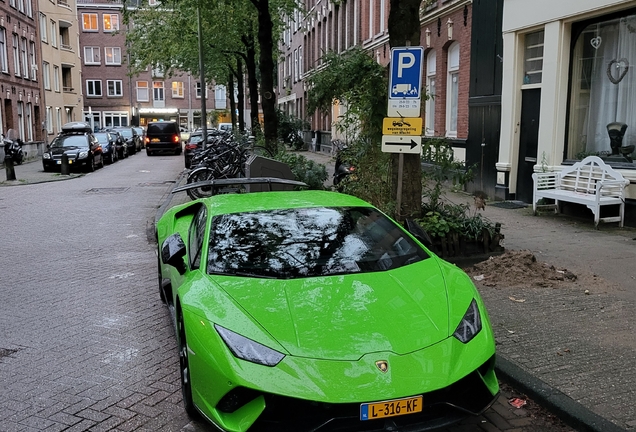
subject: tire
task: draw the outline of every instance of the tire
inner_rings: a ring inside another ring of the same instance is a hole
[[[190,172],[187,178],[187,182],[188,184],[215,178],[214,176],[214,172],[211,168],[205,167],[200,167]],[[201,198],[208,197],[214,195],[214,188],[210,187],[199,187],[201,188],[190,189],[186,191],[189,197],[193,200]]]
[[[103,153],[101,157],[100,156],[100,161],[99,168],[103,168],[104,166],[104,160]]]
[[[152,156],[152,154],[151,149],[150,151],[147,147],[146,149],[146,152],[147,156]]]
[[[178,309],[177,316],[177,326],[179,346],[179,362],[181,382],[182,397],[186,414],[192,419],[198,418],[198,413],[193,402],[192,393],[187,345],[185,328],[183,320],[182,311]]]
[[[94,157],[91,157],[89,162],[86,167],[85,170],[87,173],[94,172],[95,170],[95,162]]]

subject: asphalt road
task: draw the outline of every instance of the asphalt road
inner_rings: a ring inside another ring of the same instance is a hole
[[[159,298],[156,283],[156,259],[153,223],[183,167],[183,157],[168,156],[148,157],[143,152],[90,174],[63,181],[0,188],[0,208],[3,252],[0,256],[0,294],[0,431],[210,431],[210,426],[189,420],[182,407],[176,346],[171,320]],[[482,416],[469,419],[443,431],[513,431],[517,432],[574,430],[564,426],[530,400],[525,407],[515,408],[507,401],[513,397],[527,398],[511,389],[505,388],[496,404]]]

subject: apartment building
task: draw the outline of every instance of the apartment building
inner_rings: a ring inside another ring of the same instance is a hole
[[[8,0],[0,2],[0,100],[0,133],[6,135],[10,129],[14,130],[16,135],[25,142],[35,142],[43,140],[42,126],[44,101],[41,86],[41,76],[38,65],[41,57],[39,39],[37,13],[35,9],[33,0]]]
[[[606,157],[612,153],[607,125],[614,123],[625,124],[623,147],[636,146],[636,74],[633,69],[636,62],[636,0],[565,0],[557,2],[546,0],[527,2],[523,0],[505,0],[503,12],[503,79],[501,133],[497,171],[497,186],[502,198],[512,197],[529,202],[532,198],[532,172],[559,169],[590,154]],[[631,154],[624,157],[609,157],[606,161],[633,183],[627,189],[626,224],[633,226],[636,222],[636,165]]]
[[[173,120],[189,130],[201,126],[201,90],[199,80],[187,73],[179,73],[171,77],[165,77],[161,68],[151,69],[134,76],[130,76],[126,45],[126,27],[123,23],[123,9],[126,4],[122,1],[94,0],[78,0],[77,13],[79,24],[79,37],[82,72],[82,85],[84,105],[84,119],[96,128],[115,126],[136,125],[144,126],[150,121]],[[224,86],[215,86],[206,90],[206,108],[224,110],[226,106],[226,92]]]
[[[81,79],[81,62],[78,41],[79,32],[75,0],[60,0],[56,1],[38,1],[39,9],[37,13],[39,29],[39,38],[37,42],[41,48],[41,71],[45,105],[44,120],[44,132],[49,143],[61,130],[62,125],[69,122],[82,120],[83,102]]]
[[[390,51],[388,30],[389,0],[347,0],[336,4],[329,0],[305,0],[306,16],[299,12],[288,18],[288,24],[282,36],[281,48],[283,55],[279,67],[278,103],[281,109],[290,114],[309,119],[314,139],[317,134],[323,145],[328,147],[329,140],[333,138],[347,139],[338,133],[334,125],[345,106],[336,103],[328,113],[306,113],[306,90],[305,77],[320,69],[322,64],[321,57],[327,51],[343,52],[354,46],[360,46],[369,51],[380,65],[387,66],[390,61]],[[445,137],[451,140],[459,159],[465,159],[465,144],[468,133],[468,101],[472,7],[472,0],[436,0],[429,3],[421,18],[421,44],[425,49],[424,81],[429,98],[423,105],[425,135],[429,137]]]

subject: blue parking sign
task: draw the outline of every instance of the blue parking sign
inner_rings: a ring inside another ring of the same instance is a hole
[[[389,99],[420,99],[420,95],[422,78],[422,61],[424,49],[420,46],[412,47],[396,47],[391,49],[391,71],[389,87]]]

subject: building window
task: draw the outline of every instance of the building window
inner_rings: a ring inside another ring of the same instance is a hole
[[[26,8],[26,15],[31,18],[33,17],[33,8],[31,2],[33,0],[25,0]]]
[[[103,17],[103,22],[104,32],[111,32],[118,31],[119,29],[119,16],[116,14],[104,14]]]
[[[298,64],[299,60],[298,53],[298,49],[294,50],[294,69],[293,76],[294,82],[297,82],[299,79],[299,66]]]
[[[6,28],[0,28],[0,71],[7,73],[9,72],[8,63],[8,56],[6,38]]]
[[[41,13],[39,15],[40,33],[41,37],[41,41],[47,43],[47,18],[45,14]]]
[[[137,97],[137,101],[140,102],[148,102],[149,100],[149,93],[148,82],[146,81],[137,81],[136,85]]]
[[[119,47],[106,47],[105,50],[105,64],[108,65],[120,65],[121,63],[121,48]]]
[[[447,87],[446,91],[447,96],[446,105],[446,136],[451,137],[457,137],[457,131],[458,107],[459,85],[460,47],[458,43],[456,42],[449,47],[448,52]]]
[[[591,22],[574,24],[572,34],[577,36],[573,46],[570,83],[570,97],[568,119],[567,149],[566,154],[568,159],[582,159],[589,154],[604,155],[612,155],[612,160],[629,163],[636,145],[636,75],[634,71],[636,64],[636,12],[632,9],[619,16],[601,17]],[[616,129],[622,138],[611,141],[609,130]]]
[[[21,63],[22,73],[24,78],[29,79],[30,75],[29,59],[28,52],[28,42],[26,38],[21,38]]]
[[[54,91],[56,92],[60,92],[60,71],[59,66],[54,65],[53,73],[54,87]]]
[[[102,84],[101,80],[87,80],[86,83],[86,92],[87,96],[97,97],[101,97],[102,95]]]
[[[37,79],[37,66],[36,51],[36,47],[35,42],[31,41],[30,44],[30,51],[29,53],[30,57],[30,61],[31,79],[34,81],[38,80]]]
[[[100,53],[100,47],[92,46],[84,46],[84,64],[90,65],[93,64],[101,64]]]
[[[105,126],[107,127],[128,126],[128,113],[124,112],[104,112],[104,118]]]
[[[13,36],[13,50],[14,70],[14,74],[17,76],[21,76],[20,67],[19,42],[19,37],[18,35],[14,33]]]
[[[119,97],[123,96],[123,89],[122,80],[107,80],[107,96],[112,97]]]
[[[62,130],[62,112],[60,107],[56,107],[56,127],[58,132]]]
[[[218,109],[225,109],[227,105],[227,91],[225,86],[223,85],[216,85],[214,89],[215,101],[215,107]]]
[[[83,30],[86,31],[98,31],[98,15],[95,13],[83,13],[82,16],[82,20]]]
[[[56,21],[52,20],[50,22],[50,40],[51,46],[56,47],[57,47],[57,34],[58,30],[57,29],[57,25]]]
[[[50,64],[47,62],[43,62],[43,83],[45,90],[51,90],[50,79]]]
[[[298,59],[299,71],[299,79],[302,79],[303,77],[304,72],[303,63],[303,48],[302,46],[298,48],[298,53],[299,61]]]
[[[172,82],[172,97],[175,98],[184,98],[184,83],[179,81],[174,81],[176,82]]]
[[[544,30],[525,35],[525,42],[524,63],[525,67],[523,84],[534,84],[541,83],[542,79],[543,54],[544,40]]]
[[[22,101],[18,101],[17,105],[18,117],[18,136],[23,140],[25,135],[24,120],[24,104]]]
[[[153,81],[153,101],[156,102],[161,102],[165,100],[164,89],[164,82],[162,81]]]
[[[27,136],[27,140],[29,141],[33,141],[33,129],[32,108],[32,104],[27,102],[26,107],[26,121],[27,131],[26,129]]]
[[[435,134],[435,112],[436,78],[436,52],[432,50],[427,53],[426,60],[426,85],[427,99],[425,103],[425,135],[431,136]]]
[[[48,134],[52,134],[53,132],[53,122],[52,109],[50,106],[46,106],[46,129]]]
[[[199,99],[201,98],[201,84],[202,83],[198,82],[196,84],[196,98]],[[206,87],[206,91],[205,98],[208,99],[208,90]]]

